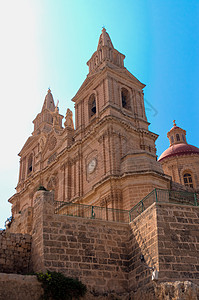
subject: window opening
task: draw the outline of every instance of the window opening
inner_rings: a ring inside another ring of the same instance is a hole
[[[90,117],[94,116],[96,113],[96,100],[94,95],[91,95],[91,96],[89,100],[89,113]]]
[[[96,114],[96,103],[95,98],[92,102],[91,107],[91,116],[95,114]]]
[[[176,137],[177,141],[180,141],[180,137],[179,134],[176,134]]]
[[[183,176],[185,186],[192,187],[193,189],[193,183],[191,174],[187,173],[186,172]]]
[[[130,96],[128,91],[126,89],[122,88],[121,94],[122,102],[122,107],[126,109],[131,110],[130,100]]]
[[[33,157],[31,154],[28,160],[28,174],[32,172],[33,168],[32,164],[33,162]]]
[[[123,91],[122,92],[122,106],[125,107],[126,107],[126,97]]]

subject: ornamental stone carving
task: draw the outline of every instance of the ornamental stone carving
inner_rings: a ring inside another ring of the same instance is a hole
[[[55,136],[51,136],[53,137],[50,137],[48,144],[48,147],[51,152],[55,147],[57,143],[57,140]]]

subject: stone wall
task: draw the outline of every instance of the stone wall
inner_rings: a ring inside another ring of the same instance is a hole
[[[153,300],[155,291],[151,267],[156,269],[159,273],[158,282],[179,281],[191,280],[197,284],[199,277],[199,258],[198,254],[199,244],[199,231],[198,227],[199,219],[199,208],[175,204],[154,203],[129,224],[81,218],[54,214],[53,194],[48,192],[37,192],[34,201],[34,211],[32,245],[32,262],[35,272],[48,269],[62,272],[67,276],[77,277],[85,283],[90,291],[97,295],[109,294],[115,292],[119,296],[128,294],[132,295],[145,293],[150,294]],[[142,253],[145,259],[144,263],[139,259]]]
[[[16,213],[13,220],[12,221],[11,227],[8,229],[6,230],[13,233],[18,232],[16,233],[28,234],[32,235],[32,231],[33,213],[33,208],[31,207],[29,207],[25,209],[20,213]]]
[[[43,293],[43,290],[40,283],[38,281],[36,277],[37,276],[28,276],[12,274],[6,274],[0,273],[0,300],[6,300],[4,299],[15,300],[39,300]]]
[[[0,272],[13,273],[26,274],[31,271],[30,266],[30,261],[31,241],[31,236],[27,234],[26,235],[20,234],[15,234],[4,231],[0,231]]]
[[[164,282],[156,285],[155,290],[155,299],[160,300],[166,299],[171,300],[175,299],[178,300],[195,300],[199,299],[199,286],[189,281],[178,281],[174,282]]]
[[[53,195],[48,192],[38,192],[35,196],[32,251],[32,262],[34,267],[34,271],[46,270],[59,271],[68,276],[77,277],[85,283],[89,290],[97,294],[111,293],[115,292],[119,295],[124,295],[129,292],[129,289],[134,292],[138,289],[152,283],[151,278],[152,271],[147,268],[146,266],[159,268],[158,262],[157,233],[157,223],[156,208],[155,204],[146,210],[142,215],[137,217],[130,225],[120,223],[74,217],[54,214]],[[146,264],[143,264],[140,259],[141,252],[145,256]]]
[[[152,279],[152,270],[148,268],[155,268],[158,272],[159,270],[158,241],[157,220],[157,212],[156,203],[154,203],[140,215],[133,220],[130,224],[130,230],[131,234],[130,238],[129,257],[129,289],[132,295],[138,290],[145,288],[145,293],[153,287]],[[140,258],[141,254],[144,255],[145,262],[141,262]]]
[[[54,214],[53,198],[49,197],[46,199],[48,192],[38,192],[35,201],[35,212],[33,229],[32,256],[34,271],[46,270],[57,271],[61,271],[65,276],[77,277],[85,283],[90,291],[101,294],[114,291],[118,293],[124,293],[128,291],[128,258],[129,236],[129,225],[120,223],[71,217]],[[36,224],[40,224],[39,228]]]
[[[198,284],[199,276],[199,212],[199,207],[193,207],[184,205],[168,204],[158,204],[157,207],[158,242],[159,254],[159,265],[160,271],[159,278],[161,281],[190,280]]]
[[[40,300],[43,293],[43,289],[35,276],[28,276],[12,274],[6,274],[0,273],[0,300],[6,300],[4,299],[15,300]],[[158,284],[154,284],[153,288],[153,292],[149,290],[147,291],[144,289],[138,291],[132,295],[131,300],[171,300],[175,299],[182,300],[195,300],[199,298],[199,286],[189,281],[181,282],[177,282],[166,282]],[[129,293],[124,294],[120,296],[114,293],[112,293],[103,296],[95,294],[93,294],[88,291],[82,300],[92,300],[96,299],[101,300],[129,300]]]

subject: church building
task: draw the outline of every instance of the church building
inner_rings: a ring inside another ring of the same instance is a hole
[[[66,109],[65,119],[59,112],[58,102],[56,106],[50,88],[45,97],[41,111],[33,121],[34,127],[32,134],[25,143],[19,154],[20,160],[19,178],[15,194],[8,200],[12,205],[12,218],[8,222],[5,230],[0,233],[0,271],[5,273],[24,274],[35,272],[57,271],[68,277],[77,278],[85,283],[91,296],[83,299],[120,299],[199,299],[199,259],[198,255],[199,243],[199,149],[187,143],[185,130],[175,124],[168,134],[170,145],[157,160],[155,143],[159,135],[150,131],[145,111],[144,98],[144,85],[124,67],[124,55],[115,49],[108,33],[103,27],[96,50],[88,62],[89,73],[72,100],[75,105],[75,125],[71,109]],[[7,275],[6,280],[2,281],[0,275],[0,293],[5,291],[7,283],[13,294],[25,292],[31,294],[30,299],[36,294],[34,287],[38,293],[34,300],[41,299],[42,290],[35,278],[24,275],[23,280],[18,277],[18,288]],[[11,299],[19,299],[17,295]]]
[[[170,189],[171,177],[164,174],[161,164],[157,160],[155,142],[158,136],[148,129],[149,123],[146,118],[144,102],[143,84],[124,67],[124,60],[125,56],[115,49],[109,35],[103,27],[96,51],[87,63],[89,70],[87,77],[72,100],[75,104],[75,129],[73,123],[72,112],[67,109],[63,128],[62,123],[63,116],[59,114],[59,108],[55,104],[50,88],[48,91],[41,111],[33,121],[34,131],[28,139],[19,154],[20,158],[20,165],[19,180],[16,190],[16,194],[9,200],[12,205],[13,216],[34,205],[32,197],[41,185],[48,190],[54,190],[56,201],[73,202],[118,209],[130,209],[145,196],[155,188]]]

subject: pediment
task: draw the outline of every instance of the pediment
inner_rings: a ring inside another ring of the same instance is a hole
[[[21,156],[22,156],[25,151],[29,148],[31,144],[37,140],[39,138],[36,136],[30,136],[25,143],[18,155]]]
[[[75,95],[72,99],[73,103],[74,102],[76,101],[76,97],[78,97],[81,92],[85,89],[88,84],[89,84],[97,77],[98,73],[96,74],[95,74],[92,76],[87,76],[87,77],[79,89]]]
[[[142,83],[132,74],[125,68],[122,72],[124,76],[128,78],[129,79],[130,79],[136,84],[141,85],[139,86],[143,89],[146,85]]]
[[[77,98],[86,88],[89,84],[97,78],[99,77],[99,76],[105,69],[106,68],[106,71],[112,71],[116,72],[119,76],[126,77],[129,81],[129,79],[132,81],[142,89],[146,86],[146,85],[142,83],[132,74],[125,68],[121,68],[112,66],[113,67],[107,66],[101,70],[97,70],[99,71],[91,75],[89,74],[81,86],[76,94],[72,99],[72,101],[76,102]]]

